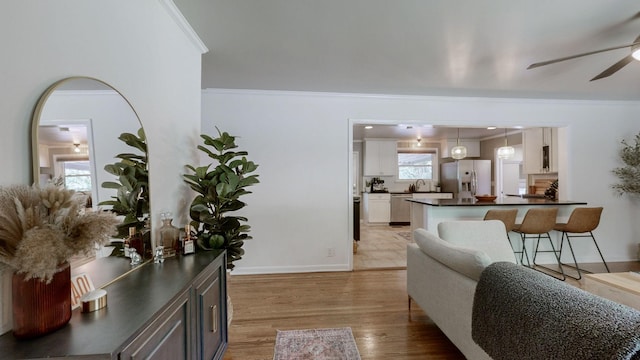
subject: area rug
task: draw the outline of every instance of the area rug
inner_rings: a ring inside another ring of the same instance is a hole
[[[277,331],[274,360],[299,360],[303,359],[316,360],[361,360],[352,332],[350,327],[344,328],[315,329],[299,330]]]
[[[408,241],[411,241],[412,239],[411,232],[399,232],[396,234]]]

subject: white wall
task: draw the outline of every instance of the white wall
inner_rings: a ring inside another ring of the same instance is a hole
[[[634,119],[640,107],[640,103],[622,102],[591,102],[544,100],[384,96],[208,89],[202,94],[203,132],[214,134],[214,126],[239,137],[238,143],[260,166],[258,170],[261,182],[246,199],[248,206],[245,210],[254,238],[245,244],[246,255],[236,266],[234,273],[257,273],[338,270],[351,269],[351,192],[349,176],[350,146],[350,122],[365,119],[380,121],[424,122],[457,126],[486,125],[507,126],[532,125],[565,127],[567,156],[559,160],[566,170],[560,176],[564,179],[560,191],[567,199],[587,201],[589,205],[605,207],[601,224],[596,233],[606,258],[611,261],[635,260],[640,234],[638,223],[639,207],[626,198],[615,197],[609,187],[617,181],[611,174],[611,169],[618,165],[617,154],[621,138],[631,139],[640,129]],[[578,253],[596,260],[590,249],[578,245]],[[327,257],[327,248],[337,248],[337,257]]]
[[[0,34],[2,46],[0,85],[1,89],[0,108],[3,130],[0,136],[3,169],[11,170],[0,172],[0,185],[31,182],[30,131],[30,118],[38,98],[47,87],[56,81],[69,76],[90,76],[105,81],[123,94],[136,110],[146,131],[149,145],[152,211],[156,220],[161,209],[168,209],[177,214],[183,213],[191,197],[182,181],[183,165],[197,160],[194,143],[200,131],[200,81],[202,48],[198,48],[175,21],[163,0],[136,0],[86,1],[80,0],[34,1],[6,0],[0,16]],[[4,287],[0,287],[0,299],[5,299],[0,306],[0,333],[8,330],[7,308],[9,295]],[[160,227],[157,220],[153,228]]]

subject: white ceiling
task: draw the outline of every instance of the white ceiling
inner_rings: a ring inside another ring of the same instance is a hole
[[[529,70],[527,66],[532,63],[619,45],[630,44],[640,33],[640,4],[636,1],[610,0],[352,0],[173,0],[210,50],[203,57],[202,88],[226,88],[390,94],[622,100],[640,100],[640,63],[631,63],[611,77],[591,82],[591,78],[629,54],[629,49],[616,50]]]

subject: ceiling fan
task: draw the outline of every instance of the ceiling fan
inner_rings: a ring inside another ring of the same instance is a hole
[[[633,43],[625,45],[618,46],[597,50],[579,54],[564,57],[532,64],[527,67],[527,69],[531,69],[568,60],[618,49],[627,48],[631,48],[631,53],[614,64],[590,80],[592,81],[608,77],[612,75],[634,60],[635,59],[640,61],[640,36],[638,36]]]

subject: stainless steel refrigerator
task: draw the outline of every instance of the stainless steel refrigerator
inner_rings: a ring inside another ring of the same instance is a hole
[[[491,194],[491,160],[457,160],[456,162],[442,163],[440,178],[443,192],[452,192],[455,198],[471,198],[475,195]]]

